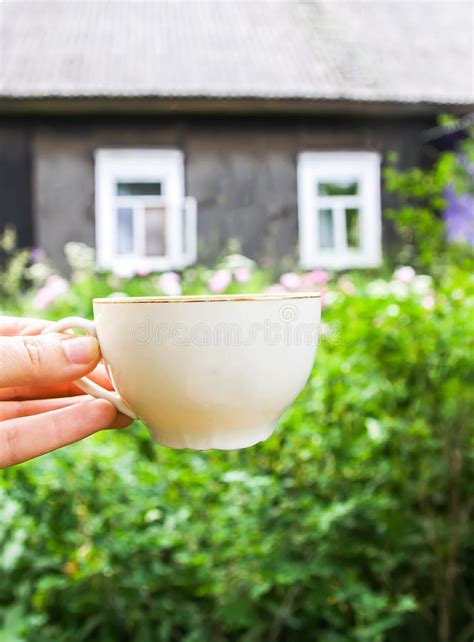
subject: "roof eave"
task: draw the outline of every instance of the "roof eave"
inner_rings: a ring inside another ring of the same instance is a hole
[[[71,97],[61,96],[27,97],[0,96],[0,115],[87,115],[114,114],[121,115],[144,114],[154,115],[165,114],[238,114],[242,115],[275,114],[286,115],[337,114],[402,116],[431,115],[446,112],[458,115],[469,114],[474,108],[474,103],[452,103],[439,101],[379,100],[336,98],[276,98],[254,97],[208,97],[106,96],[89,96]]]

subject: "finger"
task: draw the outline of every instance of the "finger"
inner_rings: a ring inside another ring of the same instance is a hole
[[[80,440],[91,435],[100,430],[111,425],[116,416],[116,410],[112,404],[104,400],[96,399],[32,417],[26,417],[5,421],[0,424],[0,468],[20,463]]]
[[[35,399],[46,399],[75,396],[84,396],[85,393],[81,390],[72,382],[53,385],[37,385],[15,386],[4,388],[0,388],[0,401],[12,400],[17,401]],[[100,363],[91,374],[86,375],[91,379],[108,390],[114,390],[113,386],[107,374],[105,367]]]
[[[46,399],[67,397],[76,396],[82,396],[86,393],[78,389],[72,382],[67,384],[47,385],[14,386],[5,388],[0,388],[0,401],[16,401],[40,399]]]
[[[0,401],[16,401],[40,399],[46,399],[66,397],[84,395],[72,382],[67,384],[47,385],[36,385],[16,386],[0,388]]]
[[[27,335],[31,336],[40,334],[44,328],[51,324],[51,322],[40,319],[21,317],[6,316],[0,315],[0,336],[14,336]]]
[[[88,373],[96,367],[100,357],[98,341],[94,337],[75,335],[47,334],[38,336],[30,336],[0,337],[0,388],[20,385],[52,383],[60,383],[75,380]]]
[[[129,417],[121,413],[117,413],[116,417],[114,419],[109,426],[106,427],[106,429],[120,429],[128,427],[134,421]]]
[[[114,390],[114,387],[111,381],[107,371],[105,367],[102,363],[99,363],[97,367],[87,376],[101,386],[109,390]]]
[[[39,414],[87,401],[95,399],[89,395],[81,395],[83,396],[68,397],[56,399],[46,399],[36,400],[0,402],[0,422],[11,419]],[[111,425],[105,428],[122,428],[126,427],[132,423],[132,419],[118,412]]]
[[[77,396],[75,397],[67,397],[55,399],[47,399],[20,401],[8,401],[0,402],[0,422],[5,420],[44,413],[84,401],[84,397]]]

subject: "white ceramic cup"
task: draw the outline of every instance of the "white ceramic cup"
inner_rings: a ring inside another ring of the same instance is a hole
[[[98,338],[102,355],[116,392],[108,391],[87,378],[80,379],[75,385],[89,394],[111,401],[119,411],[144,422],[157,442],[168,447],[202,450],[244,448],[266,439],[271,434],[278,419],[303,388],[311,372],[316,352],[320,322],[320,296],[316,293],[257,295],[121,298],[93,299],[94,322],[77,317],[66,318],[48,327],[47,332],[81,329]]]

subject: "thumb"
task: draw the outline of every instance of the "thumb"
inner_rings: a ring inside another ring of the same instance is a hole
[[[78,379],[94,369],[101,357],[97,340],[92,337],[75,335],[51,334],[50,335],[7,337],[0,337],[0,388],[20,385],[61,383]]]

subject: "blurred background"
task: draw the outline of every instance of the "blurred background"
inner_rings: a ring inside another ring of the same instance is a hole
[[[305,390],[266,443],[239,452],[176,452],[155,445],[138,421],[129,431],[101,433],[84,442],[0,473],[0,642],[470,642],[474,637],[474,70],[474,16],[471,3],[455,1],[212,1],[4,0],[0,5],[0,313],[56,319],[68,315],[92,316],[91,299],[96,296],[262,292],[321,291],[324,309],[322,335],[315,369]]]

